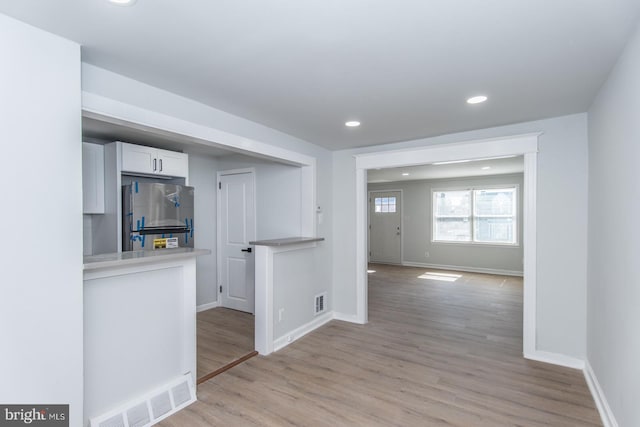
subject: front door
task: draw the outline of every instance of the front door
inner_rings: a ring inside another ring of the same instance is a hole
[[[369,192],[369,243],[370,261],[384,263],[401,264],[401,191],[386,191],[384,192]]]
[[[219,184],[220,198],[220,226],[219,235],[221,264],[219,268],[219,288],[222,306],[246,312],[254,313],[255,286],[254,279],[255,266],[253,249],[248,243],[256,239],[255,218],[254,172],[225,174],[223,171],[220,176]]]

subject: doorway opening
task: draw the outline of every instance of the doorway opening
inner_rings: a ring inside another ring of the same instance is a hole
[[[357,243],[356,254],[357,270],[356,274],[357,320],[361,323],[366,323],[368,319],[368,280],[367,276],[368,264],[368,210],[367,171],[385,168],[405,167],[442,162],[459,162],[471,159],[484,159],[508,156],[524,156],[523,187],[523,226],[522,239],[524,243],[523,266],[524,285],[523,294],[523,352],[526,357],[533,356],[536,351],[536,170],[538,133],[510,137],[451,144],[446,144],[402,150],[362,154],[356,156],[356,223]]]

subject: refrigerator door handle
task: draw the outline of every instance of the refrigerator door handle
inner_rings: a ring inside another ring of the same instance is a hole
[[[163,170],[163,163],[162,159],[159,159],[160,170],[158,171],[162,172]]]

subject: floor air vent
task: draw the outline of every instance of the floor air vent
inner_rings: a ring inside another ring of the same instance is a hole
[[[326,308],[326,299],[327,293],[325,292],[315,296],[314,313],[316,315],[320,314],[325,312]]]
[[[190,373],[185,375],[129,403],[90,420],[90,427],[144,427],[153,425],[157,423],[194,402],[196,398],[194,385]]]

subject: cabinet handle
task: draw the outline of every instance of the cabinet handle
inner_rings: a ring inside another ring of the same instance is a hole
[[[153,161],[153,171],[155,172],[157,169],[157,159],[154,158]]]
[[[163,163],[162,159],[159,159],[160,168],[160,172],[164,171],[163,170]]]

